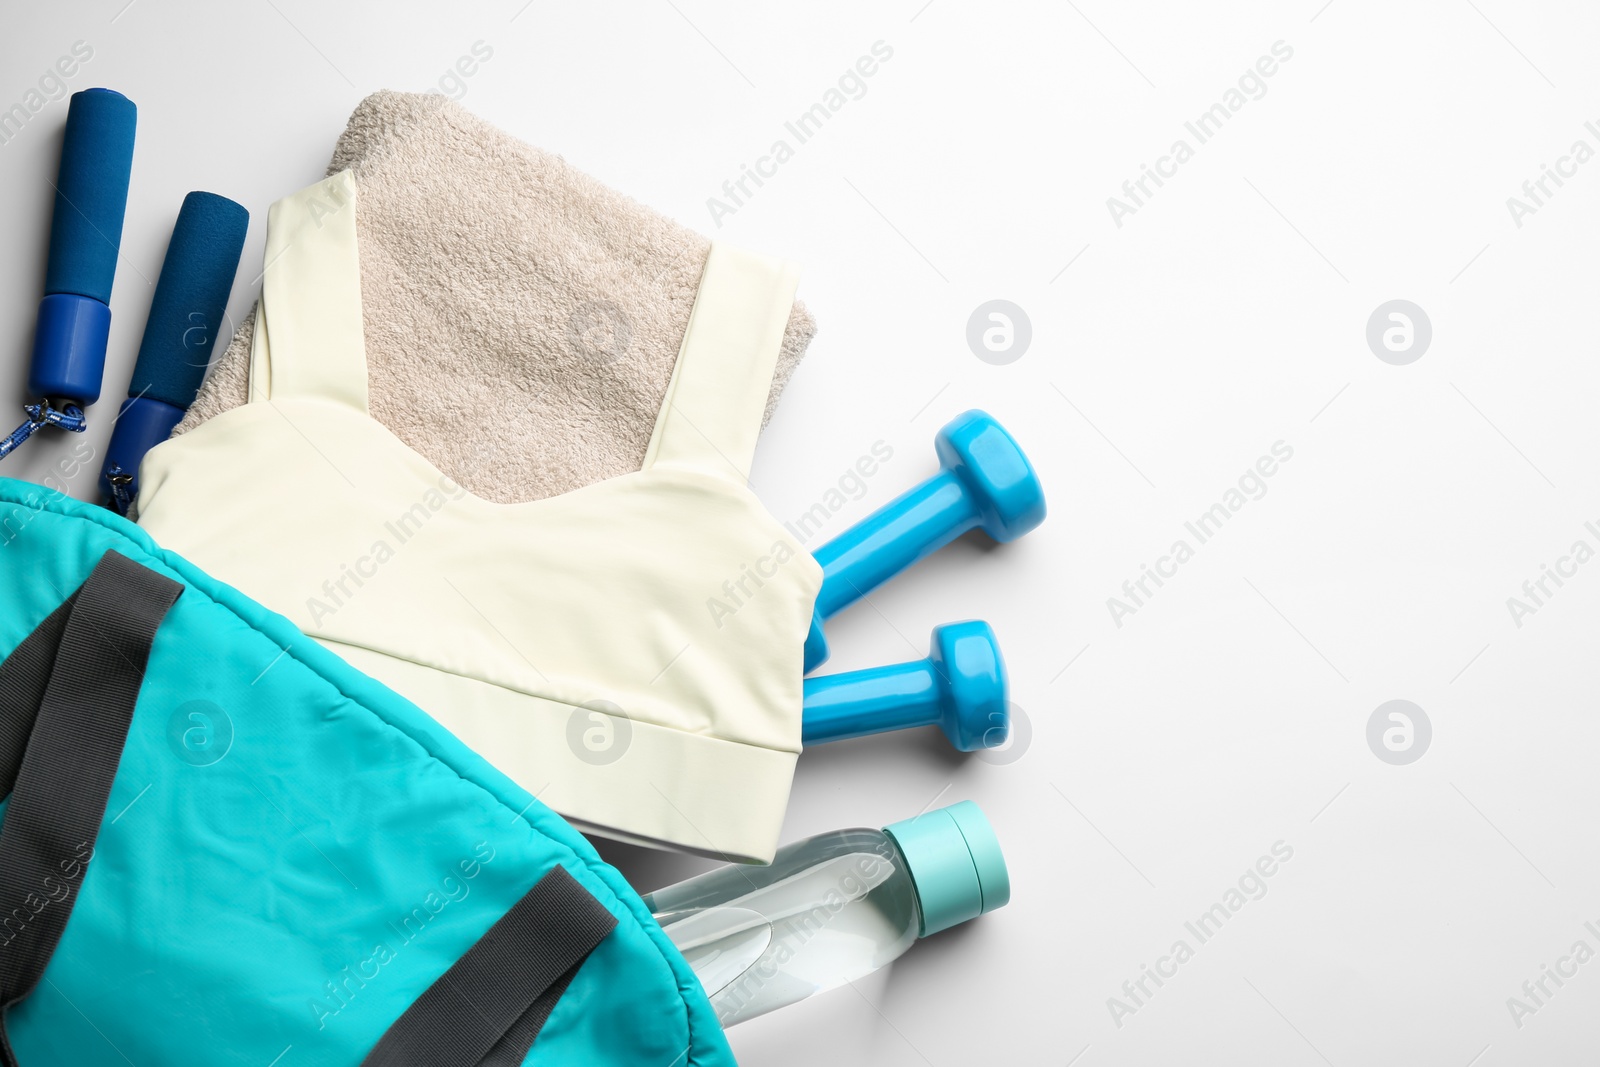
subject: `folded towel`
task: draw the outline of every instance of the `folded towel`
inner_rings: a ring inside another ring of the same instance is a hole
[[[602,184],[553,155],[518,141],[439,94],[379,92],[360,103],[336,146],[328,174],[351,168],[361,189],[358,219],[370,415],[473,494],[504,504],[553,496],[640,469],[684,337],[711,241]],[[176,435],[247,401],[253,310],[215,365]],[[767,405],[767,418],[815,331],[815,321],[798,301],[789,316]]]

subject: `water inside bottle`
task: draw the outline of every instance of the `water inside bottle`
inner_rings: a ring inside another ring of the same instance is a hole
[[[864,976],[898,957],[915,938],[918,921],[912,884],[894,847],[874,831],[843,831],[812,842],[803,855],[781,856],[768,868],[727,868],[684,884],[684,892],[664,891],[653,902],[663,927],[699,977],[725,1027]]]

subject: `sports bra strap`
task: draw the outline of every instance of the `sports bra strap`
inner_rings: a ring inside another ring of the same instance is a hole
[[[250,371],[250,401],[314,397],[338,401],[366,414],[368,394],[359,257],[356,226],[357,194],[354,177],[347,169],[274,204],[269,211],[262,296],[256,319]]]
[[[736,477],[741,483],[747,481],[776,363],[798,283],[798,269],[793,265],[713,242],[680,351],[645,460],[645,466],[676,466]]]

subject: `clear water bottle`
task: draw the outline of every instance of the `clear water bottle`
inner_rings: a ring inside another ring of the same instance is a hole
[[[644,897],[659,923],[693,968],[725,1027],[839,986],[887,965],[907,950],[914,941],[996,909],[1010,900],[1009,879],[997,837],[977,804],[966,801],[878,829],[846,829],[818,835],[782,848],[769,866],[727,865]]]

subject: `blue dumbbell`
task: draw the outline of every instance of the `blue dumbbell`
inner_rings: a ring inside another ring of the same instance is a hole
[[[956,749],[965,752],[1004,744],[1009,734],[1008,689],[1005,665],[992,629],[983,621],[966,621],[934,628],[928,658],[913,662],[810,678],[804,681],[803,742],[808,745],[927,725],[938,725]]]
[[[998,422],[982,410],[970,410],[942,427],[934,442],[942,470],[812,553],[825,572],[805,648],[805,669],[807,673],[826,660],[829,652],[821,623],[895,575],[977,526],[999,543],[1010,542],[1037,527],[1047,515],[1042,485],[1022,449]]]

